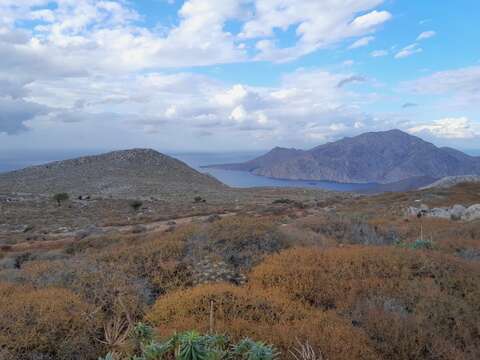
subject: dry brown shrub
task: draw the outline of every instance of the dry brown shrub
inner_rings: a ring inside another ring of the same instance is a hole
[[[94,317],[95,309],[81,300],[79,296],[66,289],[53,288],[37,290],[28,286],[0,284],[0,347],[14,356],[17,360],[38,358],[67,359],[83,359],[94,358],[100,354],[99,344],[93,340],[95,335],[99,328],[100,317],[97,313]]]
[[[30,283],[39,288],[58,287],[66,288],[78,294],[88,302],[98,307],[106,316],[125,312],[125,306],[133,317],[139,316],[143,313],[143,309],[150,295],[142,280],[124,273],[112,264],[104,263],[90,259],[78,259],[51,261],[33,261],[26,264],[22,270],[23,277]],[[123,301],[122,305],[118,301],[119,297]]]
[[[192,289],[175,292],[157,300],[147,318],[151,322],[157,327],[162,337],[170,335],[177,331],[193,329],[200,331],[208,331],[210,302],[214,301],[215,315],[215,330],[220,333],[226,333],[234,340],[238,340],[246,336],[273,344],[279,348],[283,354],[282,359],[291,357],[289,351],[297,345],[296,338],[308,340],[310,344],[329,359],[375,359],[376,355],[362,331],[354,329],[346,322],[332,312],[325,312],[306,307],[299,303],[289,300],[281,294],[275,291],[268,291],[245,287],[240,288],[225,284],[199,286]]]
[[[377,344],[377,348],[388,358],[409,358],[414,359],[437,358],[441,359],[474,358],[480,356],[480,270],[478,266],[439,253],[414,251],[392,247],[355,247],[322,250],[314,248],[293,249],[269,258],[252,272],[251,279],[255,286],[280,289],[294,299],[319,308],[334,310],[351,320],[353,324],[363,328]]]
[[[226,262],[238,268],[250,268],[261,260],[267,254],[277,252],[288,247],[289,243],[285,235],[278,231],[277,225],[270,217],[256,217],[240,215],[236,216],[226,217],[207,226],[190,237],[189,247],[192,256],[197,259],[214,256],[221,258]]]
[[[154,298],[171,290],[187,286],[191,284],[191,280],[189,272],[182,260],[185,255],[186,239],[195,231],[195,227],[188,226],[179,229],[172,233],[166,234],[157,234],[152,236],[148,236],[145,240],[133,242],[128,242],[115,247],[106,249],[98,253],[92,253],[90,256],[103,263],[109,263],[121,272],[137,278],[146,280]]]

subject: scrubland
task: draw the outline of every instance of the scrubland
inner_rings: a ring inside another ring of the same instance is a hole
[[[0,359],[39,360],[62,359],[96,359],[109,353],[113,358],[127,359],[140,354],[139,345],[131,335],[139,322],[153,326],[158,341],[192,329],[205,334],[223,334],[236,343],[247,337],[274,346],[280,359],[293,359],[300,344],[309,344],[318,359],[480,359],[480,221],[465,222],[443,219],[407,217],[404,210],[412,204],[423,203],[432,206],[470,205],[480,202],[480,185],[466,184],[449,189],[365,196],[333,194],[325,195],[297,190],[262,190],[256,195],[238,195],[222,201],[208,198],[205,204],[186,203],[175,204],[144,201],[142,210],[134,211],[126,202],[102,200],[95,204],[70,201],[61,206],[39,201],[38,209],[22,210],[28,206],[20,201],[2,205],[2,223],[21,225],[19,219],[34,229],[2,232],[0,259]],[[96,231],[87,231],[83,227],[96,225]],[[69,227],[65,232],[54,230],[60,226]]]

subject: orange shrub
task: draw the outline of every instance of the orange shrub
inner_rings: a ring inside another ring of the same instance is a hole
[[[85,303],[76,295],[65,289],[54,288],[38,290],[25,286],[0,284],[0,348],[12,355],[14,359],[52,358],[57,359],[84,359],[95,358],[100,354],[99,344],[94,340],[98,327],[98,318],[92,316],[96,310]]]
[[[293,299],[318,308],[333,309],[364,329],[377,344],[377,348],[387,357],[404,354],[397,358],[423,359],[432,357],[454,359],[464,356],[476,358],[480,355],[480,270],[478,266],[439,253],[414,251],[392,247],[356,247],[323,250],[312,248],[294,249],[272,256],[252,271],[251,278],[252,284],[266,289],[275,288],[282,291]]]
[[[198,286],[192,289],[175,292],[157,300],[151,311],[147,316],[148,320],[157,327],[161,337],[170,335],[177,331],[192,329],[204,332],[209,328],[209,315],[210,301],[214,300],[215,314],[215,330],[220,333],[226,333],[234,340],[239,340],[246,336],[273,344],[281,350],[283,354],[282,358],[289,358],[288,350],[297,345],[296,338],[303,341],[308,340],[312,346],[323,353],[327,359],[375,359],[376,355],[362,331],[354,329],[346,322],[331,312],[325,312],[308,308],[299,303],[289,300],[284,296],[274,291],[267,291],[246,287],[242,288],[224,284]]]

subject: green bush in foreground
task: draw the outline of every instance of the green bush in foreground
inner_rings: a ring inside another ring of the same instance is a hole
[[[129,358],[129,360],[153,360],[170,359],[174,358],[178,360],[216,360],[229,359],[262,360],[273,360],[277,358],[278,354],[274,347],[269,345],[246,338],[242,340],[237,344],[231,344],[227,336],[214,334],[201,335],[195,331],[192,331],[176,334],[162,342],[155,341],[153,329],[144,324],[140,323],[135,328],[133,332],[134,339],[139,345],[139,355],[135,355]],[[109,353],[103,358],[99,358],[99,360],[118,360],[121,358],[114,353]]]

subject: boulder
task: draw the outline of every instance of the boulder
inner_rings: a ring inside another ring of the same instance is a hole
[[[450,211],[450,215],[452,220],[461,220],[463,217],[467,209],[462,205],[458,205],[458,204],[452,207]]]
[[[434,208],[427,212],[426,216],[431,217],[442,218],[447,219],[451,219],[451,214],[450,209],[440,208]]]
[[[476,204],[467,208],[462,218],[463,220],[470,221],[480,219],[480,204]]]

